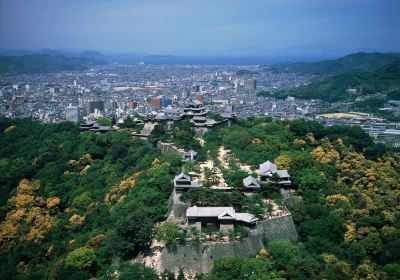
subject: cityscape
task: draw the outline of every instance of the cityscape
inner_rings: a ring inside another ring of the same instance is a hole
[[[207,105],[207,109],[219,113],[235,113],[238,117],[245,118],[251,116],[262,115],[285,119],[300,118],[313,111],[311,102],[288,102],[257,96],[260,91],[275,91],[292,88],[309,83],[310,77],[293,74],[277,74],[262,66],[248,66],[238,67],[234,66],[162,65],[112,65],[100,66],[83,72],[11,76],[1,78],[1,112],[2,116],[11,118],[28,117],[36,119],[44,123],[55,123],[65,121],[93,120],[102,117],[114,117],[118,121],[122,121],[128,116],[139,115],[143,117],[155,112],[159,113],[170,107],[180,110],[188,99],[195,99]],[[67,116],[66,112],[75,108],[76,115]]]
[[[163,65],[139,63],[135,65],[99,65],[84,71],[20,75],[3,75],[0,79],[0,116],[11,118],[31,118],[44,123],[56,123],[70,121],[77,123],[95,121],[102,118],[112,119],[114,125],[122,124],[127,117],[138,118],[145,120],[169,120],[180,119],[184,112],[185,107],[190,100],[196,100],[202,103],[206,111],[216,113],[228,118],[243,118],[262,116],[280,120],[289,120],[300,119],[315,120],[325,125],[352,125],[360,126],[378,142],[387,143],[396,147],[400,146],[400,122],[394,122],[367,112],[354,112],[351,106],[353,102],[328,102],[317,99],[301,99],[290,96],[283,99],[274,97],[273,93],[288,90],[309,84],[315,75],[279,72],[267,65],[232,66],[204,65]],[[391,112],[395,117],[400,110],[400,101],[390,99],[381,110]],[[378,92],[372,95],[358,98],[362,100],[383,95]],[[327,114],[330,113],[350,113],[354,114]]]

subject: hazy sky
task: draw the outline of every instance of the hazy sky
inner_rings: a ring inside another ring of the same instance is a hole
[[[104,51],[151,53],[181,53],[205,50],[216,53],[282,53],[333,52],[362,50],[400,50],[400,0],[224,0],[77,0],[0,0],[0,48],[7,49],[72,48],[77,49],[92,49]]]

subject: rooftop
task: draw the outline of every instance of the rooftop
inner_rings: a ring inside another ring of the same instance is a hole
[[[276,173],[277,171],[277,166],[273,163],[269,161],[266,162],[262,164],[260,164],[260,172],[261,174],[272,173]]]
[[[188,208],[186,214],[187,218],[196,218],[200,217],[205,218],[218,218],[218,220],[233,220],[241,222],[250,223],[255,223],[259,219],[252,214],[248,213],[236,213],[233,207],[200,207],[194,206]]]

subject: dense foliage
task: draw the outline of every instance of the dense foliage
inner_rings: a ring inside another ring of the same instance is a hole
[[[374,144],[361,129],[354,127],[335,127],[325,128],[316,123],[300,121],[284,122],[272,122],[262,118],[254,118],[231,127],[212,132],[219,134],[218,141],[232,150],[241,161],[256,166],[267,159],[275,161],[279,168],[287,168],[293,179],[295,191],[292,196],[294,206],[291,210],[299,235],[299,242],[278,241],[267,243],[266,250],[254,257],[246,259],[237,258],[233,261],[239,266],[232,266],[233,258],[224,258],[216,262],[213,270],[206,279],[378,279],[399,279],[400,275],[400,222],[399,198],[400,194],[400,158],[379,145]],[[247,275],[244,271],[243,266],[255,265]],[[260,270],[264,276],[258,276]]]
[[[180,156],[162,155],[152,144],[133,139],[126,131],[104,134],[80,133],[75,125],[68,123],[46,126],[30,120],[0,120],[0,206],[0,278],[5,279],[87,279],[94,277],[109,279],[176,279],[167,271],[158,276],[155,271],[142,265],[126,262],[148,246],[152,237],[174,245],[184,238],[179,228],[172,223],[162,223],[156,228],[156,223],[164,220],[168,209],[167,201],[172,189],[172,177],[181,171]],[[323,127],[317,123],[301,121],[273,121],[263,118],[252,118],[232,126],[211,131],[203,136],[205,142],[199,151],[217,159],[218,147],[222,145],[231,150],[237,159],[254,167],[267,160],[275,161],[279,168],[288,168],[294,183],[292,214],[299,234],[299,242],[279,241],[265,242],[266,248],[251,258],[227,257],[216,261],[212,272],[197,278],[210,280],[242,279],[400,279],[400,211],[399,207],[400,159],[384,146],[375,144],[359,127]],[[208,189],[186,193],[184,198],[200,204],[226,203],[256,213],[253,198],[244,197],[238,190],[227,196]],[[162,127],[158,133],[168,133],[168,140],[177,138],[176,143],[187,148],[197,139],[187,123],[177,123],[172,128]],[[229,184],[240,190],[240,180],[245,174],[238,169],[225,171],[224,177]],[[179,131],[188,132],[187,137],[178,136]],[[195,243],[200,238],[193,235],[190,239]],[[177,279],[184,279],[181,272]]]
[[[277,97],[285,97],[289,95],[300,98],[311,99],[319,99],[332,102],[346,100],[353,100],[360,95],[373,94],[400,88],[400,62],[397,62],[383,67],[375,71],[365,73],[361,72],[353,73],[348,73],[317,80],[308,85],[295,88],[291,90],[279,93]]]
[[[290,72],[301,74],[326,75],[337,75],[352,72],[370,72],[392,63],[400,61],[400,55],[395,53],[366,53],[360,52],[345,56],[341,58],[332,60],[327,60],[310,63],[291,63],[279,65],[273,68],[277,71]]]
[[[164,219],[168,209],[167,201],[172,189],[172,178],[180,169],[180,158],[173,155],[162,156],[157,149],[139,140],[133,140],[128,132],[108,133],[99,135],[88,132],[80,133],[78,127],[70,123],[51,125],[42,125],[36,122],[27,120],[4,120],[0,120],[0,202],[1,206],[0,241],[0,279],[85,279],[106,274],[114,266],[125,259],[129,259],[142,249],[147,247],[153,235],[155,223]],[[135,267],[122,274],[126,275],[144,269]]]

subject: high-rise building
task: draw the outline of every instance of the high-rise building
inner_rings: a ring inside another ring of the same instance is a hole
[[[132,109],[133,110],[137,108],[137,101],[129,101],[127,104],[129,109]]]
[[[80,118],[80,111],[78,106],[73,106],[69,105],[65,110],[66,118],[67,121],[75,122],[75,123],[79,122]]]
[[[161,102],[161,106],[164,108],[172,104],[172,102],[170,98],[164,96],[163,98],[162,96]]]
[[[250,80],[246,80],[245,79],[244,84],[245,89],[248,89],[255,90],[257,86],[256,84],[256,80],[254,79],[248,79]]]
[[[198,93],[197,95],[196,93],[195,99],[201,102],[204,102],[204,95],[202,93]]]
[[[233,113],[234,109],[234,105],[233,104],[229,104],[225,106],[225,110],[223,110],[227,113],[231,113],[229,114]]]
[[[195,92],[200,92],[200,86],[198,85],[192,85],[192,91]]]
[[[153,108],[154,109],[160,109],[161,107],[161,97],[157,96],[158,97],[151,97],[151,102],[150,100],[151,105]]]
[[[184,99],[188,98],[188,96],[189,96],[187,91],[183,91],[181,94],[181,98]]]
[[[90,101],[86,102],[85,107],[86,114],[90,114],[95,112],[95,108],[96,109],[99,111],[104,111],[104,102],[100,100],[98,101]]]
[[[115,112],[117,108],[117,102],[115,101],[107,101],[109,102],[104,102],[104,108],[107,112],[108,113],[115,113]],[[95,108],[98,109],[100,108]]]

